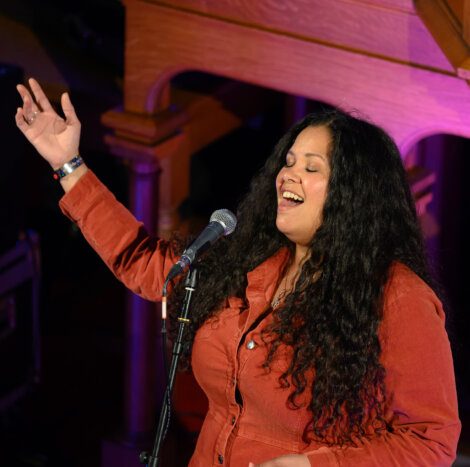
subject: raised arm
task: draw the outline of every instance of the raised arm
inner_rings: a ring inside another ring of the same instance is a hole
[[[17,85],[17,89],[23,101],[23,106],[18,108],[15,117],[17,126],[42,157],[49,163],[54,171],[79,154],[79,148],[81,125],[78,119],[68,93],[61,94],[61,106],[65,119],[57,114],[37,81],[32,78],[28,80],[32,93],[22,84]],[[60,180],[61,185],[66,192],[70,190],[86,171],[87,167],[83,164],[73,172]]]
[[[143,226],[113,195],[83,163],[71,173],[59,180],[66,193],[60,201],[61,210],[79,226],[86,239],[116,276],[130,289],[144,298],[151,300],[159,299],[164,278],[174,261],[173,256],[167,242],[150,237]],[[23,101],[23,106],[17,109],[15,118],[18,127],[43,158],[56,170],[79,154],[80,124],[68,94],[64,93],[61,97],[61,105],[65,120],[56,113],[37,81],[30,79],[29,83],[32,93],[22,84],[17,87]]]
[[[164,278],[176,260],[167,242],[148,235],[142,223],[136,220],[134,216],[130,213],[98,179],[92,171],[88,171],[72,189],[60,199],[60,206],[64,214],[76,223],[89,243],[116,276],[120,280],[132,291],[146,299],[154,301],[160,299]]]

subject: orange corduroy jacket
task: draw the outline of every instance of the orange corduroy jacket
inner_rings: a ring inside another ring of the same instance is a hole
[[[278,282],[280,272],[287,259],[287,250],[280,251],[249,273],[246,294],[248,309],[239,298],[228,298],[216,319],[210,319],[197,331],[192,352],[192,365],[195,376],[208,398],[209,407],[190,465],[194,467],[222,466],[246,467],[249,462],[260,463],[290,453],[305,453],[312,466],[343,466],[347,467],[378,466],[450,466],[454,460],[460,428],[451,351],[444,325],[445,318],[441,303],[431,289],[415,274],[399,262],[393,266],[385,291],[384,315],[379,332],[382,348],[381,361],[386,371],[386,384],[389,407],[387,417],[394,429],[363,441],[356,447],[329,447],[314,443],[307,444],[302,439],[302,433],[311,416],[307,409],[293,410],[287,406],[287,397],[292,389],[280,388],[278,378],[289,362],[289,349],[281,347],[269,373],[260,367],[266,356],[266,349],[260,338],[260,330],[273,319],[271,314],[256,322],[269,305]],[[149,237],[143,226],[107,189],[96,177],[92,171],[88,171],[60,201],[61,210],[79,226],[87,240],[117,277],[131,290],[149,300],[159,300],[163,279],[176,259],[162,241]]]

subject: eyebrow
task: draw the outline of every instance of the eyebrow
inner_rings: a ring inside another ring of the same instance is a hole
[[[303,155],[308,158],[311,157],[318,157],[325,161],[326,163],[326,159],[325,156],[321,155],[322,154],[308,152]],[[297,157],[297,155],[291,150],[289,150],[288,153],[289,154],[294,155],[292,156]]]

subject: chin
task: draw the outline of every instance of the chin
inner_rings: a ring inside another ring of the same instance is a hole
[[[276,227],[278,230],[280,232],[287,236],[288,233],[285,224],[285,222],[279,220],[279,218],[277,218],[276,221]]]
[[[305,232],[296,232],[289,229],[285,222],[276,220],[276,226],[279,232],[286,236],[288,240],[297,245],[304,247],[309,247],[314,234],[307,236],[306,237]]]
[[[295,244],[301,243],[299,241],[299,240],[298,236],[294,235],[296,234],[283,228],[276,224],[278,231],[284,235],[288,240]]]

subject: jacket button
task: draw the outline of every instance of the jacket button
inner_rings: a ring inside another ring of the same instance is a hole
[[[234,425],[236,421],[236,417],[234,416],[233,416],[231,421],[232,425]]]
[[[251,350],[255,348],[256,344],[254,340],[251,340],[247,342],[246,347],[249,350]]]
[[[223,464],[224,458],[222,454],[218,454],[218,460],[219,464]]]

